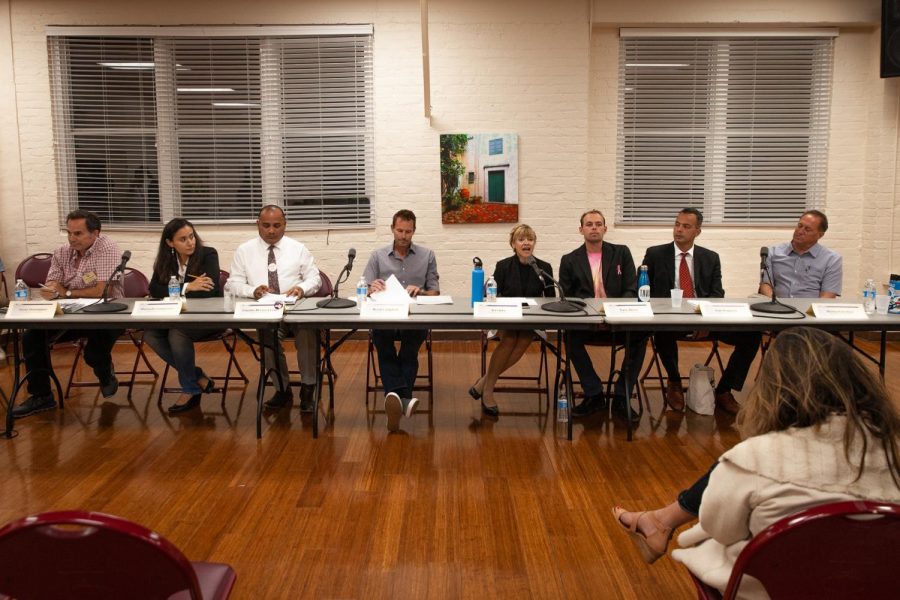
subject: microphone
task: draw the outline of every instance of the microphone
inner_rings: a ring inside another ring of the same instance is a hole
[[[117,273],[123,273],[127,263],[131,257],[131,250],[125,250],[122,255],[120,264],[116,267],[107,280],[104,286],[101,299],[96,303],[87,306],[83,308],[83,312],[94,313],[103,313],[124,311],[128,308],[126,304],[115,302],[109,302],[107,298],[108,289],[110,285]]]
[[[350,248],[347,257],[347,262],[339,274],[336,280],[330,297],[324,299],[317,302],[316,306],[320,308],[348,308],[356,306],[356,302],[348,299],[338,297],[339,285],[347,280],[352,269],[353,262],[356,256],[356,248]]]
[[[761,275],[766,274],[772,291],[772,296],[770,301],[755,303],[750,306],[751,310],[764,313],[775,314],[786,314],[795,312],[796,309],[781,302],[776,299],[776,283],[774,279],[773,274],[768,267],[768,262],[769,248],[763,245],[760,250],[761,265],[760,263]]]
[[[578,312],[584,309],[586,304],[579,300],[567,300],[560,284],[551,276],[542,270],[533,256],[529,256],[526,262],[530,265],[543,283],[545,282],[545,277],[551,281],[559,292],[560,300],[542,304],[541,308],[546,311],[563,313]]]

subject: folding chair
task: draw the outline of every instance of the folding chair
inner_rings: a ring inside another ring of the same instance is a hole
[[[169,598],[181,592],[196,600],[221,600],[229,596],[236,580],[235,571],[227,564],[189,561],[173,544],[155,532],[128,520],[110,515],[83,511],[57,511],[26,517],[8,524],[0,530],[0,554],[3,558],[3,567],[0,573],[0,596],[46,600],[61,598]]]
[[[691,574],[700,600],[735,598],[745,574],[761,582],[770,598],[789,598],[793,600],[810,600],[822,598],[853,598],[884,599],[897,598],[896,553],[900,532],[900,505],[867,501],[847,501],[817,506],[780,520],[757,534],[744,548],[736,560],[724,594],[704,583]]]
[[[119,382],[119,386],[128,387],[128,397],[130,398],[135,381],[136,375],[152,375],[154,379],[158,377],[158,373],[150,363],[144,352],[143,343],[143,329],[126,329],[125,335],[136,348],[136,354],[131,370],[114,372],[118,375],[129,375],[128,379]],[[123,279],[124,296],[130,298],[143,298],[149,295],[149,282],[144,274],[136,269],[126,268]],[[75,372],[80,362],[86,342],[85,338],[79,338],[76,342],[76,354],[70,371],[69,380],[65,392],[65,398],[69,397],[71,387],[99,387],[99,381],[83,381],[75,380]],[[143,362],[144,368],[139,370],[139,364]]]
[[[202,343],[221,341],[229,357],[224,375],[209,375],[214,381],[223,381],[222,385],[213,388],[212,392],[221,393],[223,404],[231,381],[242,381],[246,387],[250,381],[242,369],[235,355],[238,334],[234,329],[228,328],[227,329],[213,333],[195,342]],[[163,373],[156,404],[161,405],[163,393],[181,393],[181,387],[167,387],[166,384],[171,365],[166,364]],[[219,289],[224,289],[230,275],[228,271],[220,270],[219,281]],[[237,369],[238,375],[232,375],[232,368]]]
[[[651,358],[638,381],[638,386],[639,390],[648,403],[648,412],[649,410],[649,396],[647,392],[646,379],[657,379],[663,398],[663,412],[668,405],[665,392],[666,388],[665,381],[662,372],[661,360],[659,358],[654,336],[650,336],[650,341],[652,352]],[[718,365],[720,373],[724,372],[724,365],[719,352],[719,344],[718,340],[710,338],[704,338],[694,339],[680,336],[679,341],[710,341],[712,345],[711,349],[703,365],[708,367],[714,358]],[[655,376],[651,373],[655,369]]]
[[[372,411],[376,410],[378,396],[383,394],[377,356],[371,331],[369,331],[367,357],[366,401],[366,409],[369,410],[369,402],[370,394],[373,398]],[[427,369],[425,373],[417,373],[416,382],[411,392],[425,392],[429,395],[428,414],[433,414],[434,389],[433,372],[432,332],[428,329],[424,344],[425,348]]]
[[[38,253],[28,257],[19,264],[16,269],[15,276],[16,280],[22,279],[29,288],[38,288],[41,284],[45,283],[51,264],[52,254],[48,253]]]

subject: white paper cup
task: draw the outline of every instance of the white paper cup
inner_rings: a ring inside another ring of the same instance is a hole
[[[882,315],[887,315],[890,302],[890,296],[886,295],[877,295],[875,299],[876,313]]]
[[[680,308],[682,303],[683,295],[683,290],[679,288],[671,289],[671,304],[673,308]]]

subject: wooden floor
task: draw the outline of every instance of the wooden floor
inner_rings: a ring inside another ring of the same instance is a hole
[[[667,557],[647,567],[613,521],[609,507],[651,508],[667,503],[738,439],[728,420],[691,414],[660,414],[660,393],[652,392],[652,417],[643,417],[632,444],[625,441],[624,424],[599,416],[576,426],[574,442],[559,439],[546,415],[512,416],[507,413],[537,410],[536,395],[499,395],[501,418],[483,421],[477,404],[466,394],[480,367],[475,341],[436,341],[434,355],[437,393],[433,420],[423,413],[403,422],[404,433],[387,435],[385,416],[368,414],[364,402],[365,346],[350,341],[334,359],[339,374],[334,422],[324,427],[318,440],[312,440],[310,422],[295,409],[265,418],[263,439],[255,439],[253,388],[229,393],[223,409],[217,396],[204,397],[202,411],[173,419],[157,407],[154,383],[138,384],[130,401],[124,387],[109,401],[90,388],[75,391],[64,409],[17,421],[18,438],[0,441],[5,446],[0,464],[0,522],[45,510],[77,508],[118,514],[158,530],[192,559],[227,562],[238,572],[235,598],[692,598],[693,589],[685,570]],[[226,357],[220,346],[206,345],[198,362],[210,372],[220,371]],[[891,347],[887,378],[896,398],[900,383],[897,366],[900,349]],[[705,359],[704,346],[682,346],[682,366]],[[134,349],[120,344],[115,355],[119,368],[130,362]],[[534,347],[515,371],[525,374],[537,366]],[[64,383],[71,354],[61,353],[54,358]],[[0,386],[9,394],[11,366],[0,367]],[[252,369],[250,354],[241,350],[240,362]]]

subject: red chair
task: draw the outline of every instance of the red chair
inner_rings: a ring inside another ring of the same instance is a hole
[[[828,598],[848,598],[885,599],[898,597],[898,590],[895,570],[897,563],[896,551],[900,545],[900,505],[868,501],[848,501],[817,506],[780,520],[762,531],[752,539],[737,558],[724,594],[700,581],[692,575],[700,600],[736,598],[744,574],[756,578],[763,584],[770,597],[797,600]]]
[[[197,341],[197,343],[221,341],[228,354],[229,358],[224,375],[210,375],[211,379],[224,382],[221,386],[213,388],[212,392],[221,392],[223,404],[231,381],[242,381],[245,386],[250,382],[245,374],[235,356],[237,333],[234,329],[229,328],[222,331],[216,332]],[[166,387],[167,378],[170,371],[170,367],[167,363],[162,376],[162,380],[157,400],[157,404],[161,406],[163,394],[181,392],[181,387]],[[224,289],[230,275],[228,271],[220,270],[219,279],[219,289]],[[232,368],[236,368],[239,375],[232,375]]]
[[[146,356],[144,349],[142,330],[138,329],[127,329],[124,333],[137,349],[132,369],[125,371],[116,371],[116,375],[129,375],[128,379],[119,382],[119,386],[128,387],[128,397],[130,398],[135,381],[136,375],[152,375],[154,379],[159,375]],[[144,274],[136,269],[126,268],[124,273],[123,284],[124,296],[128,298],[143,298],[149,295],[149,282]],[[85,338],[80,338],[76,343],[77,348],[70,372],[69,380],[65,392],[65,398],[69,397],[71,387],[98,387],[99,383],[95,381],[81,381],[75,380],[75,372],[80,362],[86,342]],[[139,370],[141,361],[145,367]]]
[[[15,276],[16,280],[22,279],[30,288],[38,288],[41,284],[45,283],[51,264],[52,254],[48,253],[38,253],[28,257],[17,266]]]
[[[140,525],[116,516],[84,511],[58,511],[26,517],[8,524],[0,531],[0,595],[35,600],[48,600],[60,598],[188,598],[206,600],[228,598],[236,580],[236,574],[230,566],[225,564],[189,561],[173,544],[158,534]]]

